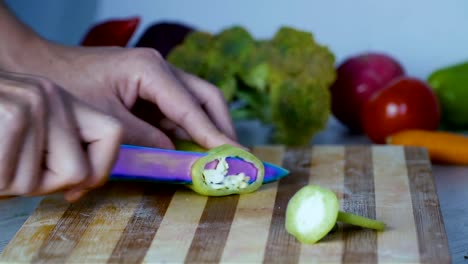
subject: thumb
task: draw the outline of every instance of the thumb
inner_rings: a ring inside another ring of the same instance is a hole
[[[124,138],[123,142],[127,144],[150,147],[170,149],[175,149],[174,145],[168,136],[162,132],[162,131],[146,122],[138,118],[131,113],[127,111],[123,111],[120,116],[120,120],[124,128]]]

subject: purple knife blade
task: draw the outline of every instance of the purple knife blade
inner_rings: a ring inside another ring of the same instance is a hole
[[[154,148],[126,145],[121,145],[118,158],[112,170],[110,180],[123,180],[150,181],[171,183],[188,184],[192,184],[191,171],[191,167],[196,160],[208,154],[207,153],[199,152],[182,151]],[[228,174],[231,175],[241,172],[251,176],[256,175],[256,169],[253,165],[238,158],[226,158],[229,165]],[[270,163],[264,162],[265,172],[263,183],[269,183],[280,179],[290,173],[285,169]],[[216,163],[212,162],[207,166],[214,167]],[[256,178],[251,178],[252,182]]]

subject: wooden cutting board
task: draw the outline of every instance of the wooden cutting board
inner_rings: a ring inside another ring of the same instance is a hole
[[[290,175],[278,182],[267,184],[254,193],[224,197],[206,197],[200,196],[181,186],[174,186],[143,183],[112,183],[90,194],[78,203],[68,204],[57,196],[46,197],[7,246],[0,257],[2,262],[101,263],[172,263],[177,262],[200,263],[226,262],[231,263],[295,263],[299,262],[356,263],[396,262],[451,263],[447,240],[431,169],[426,152],[422,149],[391,146],[315,146],[311,148],[286,149],[281,146],[266,146],[253,148],[254,153],[263,160],[280,164],[291,171]],[[284,226],[285,211],[288,200],[298,189],[307,184],[316,184],[332,188],[340,197],[342,210],[382,220],[388,225],[388,230],[380,232],[341,225],[339,229],[315,245],[302,245],[286,232]]]

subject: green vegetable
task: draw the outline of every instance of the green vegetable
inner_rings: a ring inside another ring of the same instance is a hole
[[[286,211],[286,216],[285,225],[287,232],[294,236],[302,243],[311,244],[318,242],[320,240],[334,229],[337,221],[339,221],[367,228],[379,230],[384,230],[385,224],[382,222],[349,213],[339,211],[340,206],[337,196],[331,190],[315,185],[309,185],[302,188],[289,200]]]
[[[320,81],[316,79],[315,80],[304,76],[300,76],[296,78],[285,79],[277,86],[272,88],[270,98],[271,114],[277,129],[277,133],[275,134],[276,140],[287,145],[305,145],[310,141],[311,137],[314,133],[323,129],[328,119],[330,112],[330,93]],[[317,98],[321,98],[322,102],[317,102]]]
[[[468,100],[468,62],[465,62],[440,69],[430,74],[428,81],[429,85],[433,88],[441,106],[442,122],[447,128],[460,129],[468,129],[468,104],[466,103]]]
[[[252,192],[258,189],[263,184],[264,170],[264,165],[256,156],[242,149],[227,145],[223,145],[208,151],[208,156],[205,156],[197,160],[192,166],[191,172],[192,176],[192,184],[187,186],[199,194],[209,196],[223,196],[233,194],[240,194]],[[225,159],[229,157],[233,157],[240,158],[247,162],[251,163],[257,170],[257,174],[254,181],[251,181],[251,178],[242,173],[235,175],[228,175],[228,164]],[[214,169],[207,169],[206,165],[214,161],[219,161]]]
[[[321,239],[333,229],[337,219],[339,207],[339,202],[336,196],[332,191],[316,186],[306,186],[297,192],[289,201],[286,212],[286,220],[285,225],[287,232],[296,237],[300,242],[310,244],[314,243]]]
[[[167,60],[173,64],[186,71],[194,74],[200,76],[205,76],[207,69],[207,65],[204,53],[199,51],[201,50],[208,49],[209,51],[212,42],[213,37],[210,33],[199,31],[194,31],[188,35],[184,40],[184,45],[177,45],[168,55]]]
[[[256,40],[243,27],[235,26],[226,29],[214,35],[198,32],[191,33],[182,44],[173,49],[167,58],[169,62],[212,83],[221,89],[225,98],[231,105],[231,114],[234,119],[258,119],[274,127],[274,138],[276,142],[288,145],[308,145],[313,135],[324,128],[330,115],[330,95],[329,88],[336,78],[336,73],[334,65],[334,56],[327,47],[319,45],[314,39],[311,33],[288,27],[281,27],[271,39],[261,40]]]
[[[314,134],[324,128],[330,114],[331,104],[331,97],[329,88],[336,78],[336,73],[334,67],[334,56],[325,47],[315,44],[312,34],[286,27],[280,29],[271,41],[274,50],[271,60],[272,73],[270,79],[271,86],[270,91],[270,97],[271,117],[277,129],[276,138],[279,142],[289,145],[306,145]]]
[[[242,149],[228,145],[222,145],[209,151],[192,141],[177,139],[174,140],[175,148],[179,150],[201,152],[208,152],[208,155],[197,160],[192,166],[191,172],[192,176],[192,184],[186,185],[199,194],[209,196],[223,196],[233,194],[239,194],[252,192],[256,190],[262,185],[265,171],[262,161],[252,154]],[[255,180],[251,181],[250,177],[242,173],[235,175],[228,175],[228,164],[226,160],[229,157],[233,157],[240,158],[247,162],[251,163],[257,170],[257,174]],[[207,169],[206,165],[216,160],[218,163],[214,169]]]
[[[208,150],[204,148],[192,141],[179,139],[174,139],[173,142],[175,146],[175,149],[180,150],[186,151],[201,152],[205,152]]]
[[[374,220],[368,218],[353,214],[344,212],[339,212],[338,215],[337,221],[343,222],[354,225],[359,226],[366,228],[373,229],[381,231],[385,229],[385,224],[382,222]]]
[[[241,61],[245,61],[254,51],[255,47],[255,41],[249,33],[241,27],[237,26],[228,28],[215,35],[199,31],[195,31],[187,36],[182,45],[176,46],[169,54],[167,58],[168,61],[186,71],[201,77],[217,86],[222,92],[227,101],[231,101],[236,93],[237,87],[236,73],[239,71]]]

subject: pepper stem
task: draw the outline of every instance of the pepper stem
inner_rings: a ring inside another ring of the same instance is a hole
[[[338,214],[337,221],[338,221],[361,227],[373,229],[377,230],[382,231],[385,229],[385,225],[383,222],[375,220],[365,217],[350,213],[341,211],[339,211]]]

